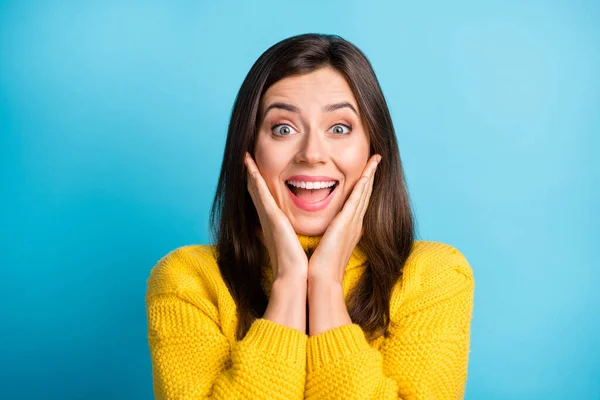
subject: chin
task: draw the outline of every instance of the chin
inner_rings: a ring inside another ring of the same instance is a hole
[[[322,236],[325,232],[329,225],[330,221],[322,219],[306,218],[308,219],[299,220],[295,221],[292,225],[296,233],[301,235],[310,236]]]

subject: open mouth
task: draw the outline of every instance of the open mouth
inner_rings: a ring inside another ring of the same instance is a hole
[[[337,188],[339,181],[320,182],[312,182],[290,181],[285,182],[289,190],[295,197],[307,203],[317,203],[322,201],[329,197],[333,191]]]

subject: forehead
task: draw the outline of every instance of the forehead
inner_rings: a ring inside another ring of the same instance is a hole
[[[327,104],[346,101],[350,103],[358,110],[358,106],[356,100],[350,87],[342,74],[331,68],[322,68],[305,74],[292,76],[282,79],[271,86],[265,93],[261,101],[261,111],[272,102],[277,101],[286,101],[292,103],[302,110],[307,111],[313,107],[320,109]]]

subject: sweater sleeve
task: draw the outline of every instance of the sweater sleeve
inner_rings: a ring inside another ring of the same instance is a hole
[[[152,366],[154,397],[159,400],[210,399],[302,399],[304,395],[306,371],[306,334],[263,318],[255,320],[242,340],[234,341],[222,331],[217,310],[212,307],[211,295],[202,289],[202,285],[215,279],[212,273],[199,280],[196,274],[189,274],[190,265],[185,251],[176,251],[163,259],[153,271],[146,297],[146,306],[148,326],[148,340]]]
[[[306,334],[265,319],[259,319],[254,322],[244,339],[231,346],[216,324],[194,305],[173,294],[161,294],[149,298],[147,306],[150,351],[152,364],[154,392],[156,399],[182,400],[189,399],[302,399],[304,394],[306,349]]]
[[[474,281],[471,268],[462,254],[455,252],[453,257],[438,268],[420,285],[420,289],[400,306],[392,318],[389,337],[383,340],[378,350],[370,346],[360,326],[356,324],[349,324],[332,329],[309,338],[307,345],[307,370],[306,399],[463,399],[466,382],[470,335],[470,326],[474,294]]]

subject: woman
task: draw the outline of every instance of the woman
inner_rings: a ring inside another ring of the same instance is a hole
[[[384,96],[369,61],[358,48],[338,36],[309,34],[289,38],[272,46],[255,62],[242,85],[233,108],[212,216],[216,245],[185,245],[165,255],[151,271],[146,299],[155,396],[160,399],[339,399],[454,399],[463,397],[466,381],[474,287],[473,273],[465,257],[452,246],[440,243],[414,240],[413,221],[394,130]]]

